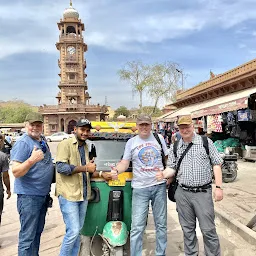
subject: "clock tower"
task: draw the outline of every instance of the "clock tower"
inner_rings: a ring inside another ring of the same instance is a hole
[[[59,42],[56,43],[56,46],[60,53],[60,58],[58,62],[60,69],[60,74],[59,72],[60,79],[59,86],[60,92],[57,96],[58,104],[64,106],[68,109],[77,109],[80,104],[84,104],[88,105],[90,97],[88,93],[86,93],[87,88],[86,75],[85,71],[86,67],[86,62],[84,58],[84,54],[87,50],[87,46],[84,42],[83,36],[82,34],[84,30],[84,25],[79,18],[79,13],[73,8],[71,0],[70,7],[65,10],[63,14],[63,19],[58,23],[58,27],[60,32],[59,38]]]
[[[87,83],[86,79],[87,75],[85,72],[86,66],[86,61],[83,54],[87,51],[87,47],[83,37],[83,31],[85,31],[84,25],[79,17],[78,11],[74,8],[70,0],[70,6],[63,12],[63,18],[58,23],[59,35],[59,39],[55,46],[59,52],[59,56],[58,65],[60,69],[59,75],[60,79],[58,86],[59,88],[59,92],[56,97],[58,101],[58,106],[51,106],[43,105],[39,110],[44,116],[45,125],[44,130],[45,134],[51,134],[57,131],[64,131],[70,133],[77,121],[81,118],[86,118],[92,121],[96,121],[105,120],[107,108],[106,106],[94,105],[90,105],[90,98],[88,91]]]

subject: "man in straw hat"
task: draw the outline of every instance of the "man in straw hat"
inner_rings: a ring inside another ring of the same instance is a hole
[[[198,219],[200,228],[203,236],[205,255],[210,255],[219,256],[221,253],[219,239],[216,231],[214,219],[214,208],[212,196],[212,169],[215,177],[215,201],[221,201],[223,198],[221,165],[223,161],[212,141],[206,137],[204,138],[194,132],[194,128],[191,116],[181,116],[178,120],[178,126],[182,138],[170,148],[170,152],[168,158],[167,169],[162,173],[158,173],[158,180],[165,178],[173,177],[176,170],[177,163],[188,146],[189,149],[182,160],[177,174],[178,186],[175,197],[179,219],[184,235],[184,245],[185,255],[198,255],[198,241],[196,235],[196,219]]]

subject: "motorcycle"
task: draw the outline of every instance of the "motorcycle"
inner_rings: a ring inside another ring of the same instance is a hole
[[[220,153],[223,160],[223,163],[221,167],[222,171],[222,181],[226,183],[235,181],[235,180],[237,177],[237,172],[238,168],[237,164],[238,156],[237,154],[233,154],[229,155],[224,153]]]

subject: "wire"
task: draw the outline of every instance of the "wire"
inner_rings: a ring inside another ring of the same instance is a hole
[[[98,226],[96,226],[96,229],[90,243],[90,251],[92,255],[93,256],[95,256],[93,252],[92,251],[92,247],[93,241],[96,235],[98,228]]]

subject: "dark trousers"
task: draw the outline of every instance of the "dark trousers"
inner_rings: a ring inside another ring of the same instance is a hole
[[[212,189],[210,188],[206,190],[208,192],[201,192],[195,193],[188,191],[183,190],[179,185],[175,194],[176,204],[180,224],[182,228],[184,237],[184,247],[185,255],[196,256],[198,255],[198,241],[196,235],[196,219],[198,219],[199,225],[203,236],[205,256],[220,256],[221,254],[219,239],[216,231],[214,219],[215,218],[213,201],[212,198]]]
[[[47,196],[45,196],[18,195],[17,200],[17,207],[20,217],[20,224],[21,226],[19,234],[18,256],[38,256],[41,234],[43,231],[45,223],[45,218],[47,210],[46,197]]]
[[[1,218],[3,209],[4,201],[4,195],[2,194],[0,194],[0,225],[1,223]]]

